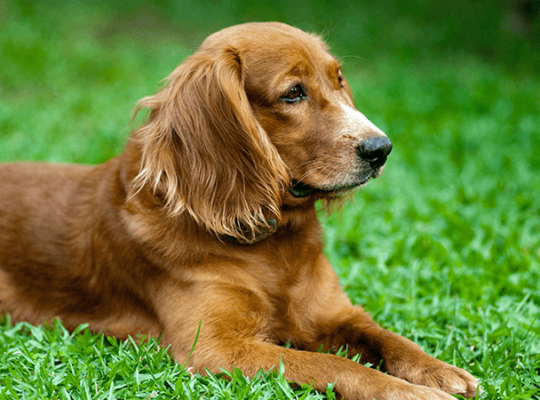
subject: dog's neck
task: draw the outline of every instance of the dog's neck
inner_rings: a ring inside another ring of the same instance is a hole
[[[281,209],[281,214],[279,218],[273,217],[267,217],[267,228],[259,229],[250,241],[230,236],[222,237],[226,242],[241,245],[253,245],[264,241],[273,237],[282,237],[294,234],[304,229],[308,225],[319,224],[316,213],[314,199],[305,199],[301,203],[297,201],[295,205],[282,204]]]

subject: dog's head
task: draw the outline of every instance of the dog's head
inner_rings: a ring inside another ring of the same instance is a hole
[[[140,144],[142,151],[141,170],[136,182],[139,188],[149,185],[162,196],[172,216],[187,212],[200,224],[216,234],[233,237],[243,242],[253,242],[276,229],[272,220],[279,220],[283,204],[293,207],[320,198],[333,198],[380,175],[392,145],[385,135],[354,107],[351,90],[342,74],[339,62],[332,56],[319,38],[281,23],[255,23],[231,27],[211,35],[194,55],[176,69],[168,78],[166,87],[155,95],[142,99],[138,108],[148,107],[151,112],[147,123],[134,133],[134,139]]]

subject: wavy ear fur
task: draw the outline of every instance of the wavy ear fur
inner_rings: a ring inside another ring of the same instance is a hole
[[[279,154],[254,116],[243,86],[242,62],[237,50],[229,48],[197,53],[181,65],[167,78],[168,85],[155,95],[144,98],[138,103],[137,111],[146,107],[151,111],[147,122],[132,135],[142,148],[141,169],[135,183],[140,188],[148,186],[164,197],[166,207],[172,216],[187,212],[200,224],[216,234],[232,237],[242,242],[253,243],[262,234],[276,228],[270,224],[266,218],[279,218],[280,210],[279,205],[281,194],[288,185],[289,173]]]

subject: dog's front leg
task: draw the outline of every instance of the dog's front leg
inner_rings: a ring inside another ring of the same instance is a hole
[[[337,349],[343,346],[347,345],[349,355],[362,354],[361,362],[370,362],[376,366],[380,363],[383,370],[394,376],[405,380],[411,383],[440,389],[448,393],[459,394],[467,398],[474,397],[478,386],[477,380],[465,370],[452,366],[426,354],[418,345],[406,338],[388,330],[382,328],[358,307],[353,307],[347,319],[339,324],[322,339],[325,348]]]
[[[173,354],[179,363],[186,362],[200,324],[200,331],[193,352],[189,358],[188,366],[204,374],[206,369],[214,373],[220,372],[220,367],[229,370],[239,367],[246,376],[256,376],[260,370],[278,369],[283,362],[286,379],[297,383],[313,384],[314,389],[325,391],[328,384],[335,383],[335,392],[348,399],[367,400],[423,399],[428,400],[452,400],[451,396],[439,390],[415,385],[335,355],[282,348],[275,343],[271,313],[263,297],[244,287],[220,283],[196,282],[189,285],[168,286],[167,290],[161,290],[156,304],[163,329],[162,345],[171,345]]]

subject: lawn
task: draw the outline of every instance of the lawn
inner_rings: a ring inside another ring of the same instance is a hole
[[[255,20],[280,20],[323,35],[344,65],[344,71],[354,90],[357,107],[386,132],[395,145],[384,174],[330,215],[319,212],[325,226],[326,252],[352,302],[363,305],[379,323],[418,342],[429,354],[466,369],[479,378],[484,392],[482,399],[540,399],[540,29],[532,29],[528,37],[512,34],[506,24],[508,8],[505,2],[445,2],[369,1],[353,6],[346,2],[303,1],[272,3],[213,1],[198,2],[88,1],[0,1],[0,162],[33,160],[98,164],[120,153],[129,132],[143,120],[130,121],[135,101],[158,90],[164,77],[186,58],[208,34],[225,26]],[[75,332],[67,332],[59,322],[49,328],[11,323],[8,316],[0,322],[0,399],[121,399],[180,398],[255,399],[334,398],[333,393],[319,394],[307,387],[292,389],[277,370],[251,381],[237,371],[225,372],[231,379],[193,375],[175,362],[152,340],[140,346],[133,341],[119,342],[81,327]]]

